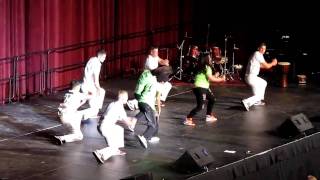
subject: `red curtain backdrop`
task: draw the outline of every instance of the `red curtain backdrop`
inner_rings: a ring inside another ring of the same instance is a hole
[[[13,100],[19,100],[33,94],[41,94],[62,89],[68,88],[71,80],[81,79],[84,65],[90,56],[94,56],[97,50],[103,48],[107,50],[108,56],[102,71],[102,79],[121,75],[127,75],[142,68],[146,55],[148,47],[153,44],[162,47],[172,47],[179,41],[179,27],[190,20],[191,15],[186,8],[190,8],[191,0],[184,1],[180,0],[96,0],[92,1],[82,0],[0,0],[0,47],[0,102],[4,103]],[[169,55],[175,55],[174,48],[171,49]]]
[[[0,101],[3,103],[9,95],[13,97],[19,94],[19,89],[16,89],[15,87],[19,87],[21,81],[13,82],[12,77],[14,76],[14,72],[17,72],[17,75],[24,73],[25,69],[25,65],[22,63],[20,58],[16,57],[9,59],[5,59],[5,57],[9,57],[16,56],[20,54],[25,54],[26,51],[25,46],[25,21],[24,17],[25,13],[25,1],[15,0],[1,0],[0,3],[0,59]],[[13,65],[15,61],[20,66],[18,67]],[[20,88],[22,89],[25,87],[21,84]],[[14,87],[14,91],[9,87],[13,88]]]

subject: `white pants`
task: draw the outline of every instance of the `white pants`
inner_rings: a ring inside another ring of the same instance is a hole
[[[264,100],[265,90],[267,86],[267,82],[263,79],[257,76],[253,75],[250,75],[245,77],[245,81],[251,86],[253,92],[253,96],[250,97],[246,99],[244,99],[244,102],[251,106],[256,103],[262,100]]]
[[[105,90],[102,88],[100,88],[100,92],[99,94],[95,93],[91,94],[93,95],[92,99],[91,97],[88,102],[89,102],[89,106],[93,108],[97,108],[100,109],[102,108],[105,96]]]
[[[114,155],[118,155],[119,153],[119,149],[120,147],[124,147],[124,128],[119,125],[106,122],[101,124],[100,127],[101,134],[104,136],[109,146],[102,149],[97,150],[98,152],[102,154],[102,156],[103,160],[107,160],[109,158]]]
[[[88,94],[89,92],[93,95],[92,96],[88,101],[90,107],[93,108],[98,108],[98,111],[102,108],[105,96],[105,90],[102,88],[100,88],[100,92],[98,95],[96,87],[87,85],[86,84],[82,84],[81,88],[83,92],[83,93]]]
[[[160,93],[161,93],[160,99],[161,101],[165,101],[172,87],[172,84],[170,82],[166,82],[162,84],[161,84],[160,88],[161,87]]]
[[[63,136],[59,136],[60,138],[66,142],[70,142],[79,141],[83,139],[83,135],[80,128],[81,124],[81,119],[82,121],[85,111],[83,110],[81,111],[67,112],[63,112],[60,116],[61,123],[70,127],[71,133]]]
[[[88,108],[80,111],[84,112],[83,113],[83,120],[88,120],[90,118],[96,118],[99,112],[99,109],[96,107],[90,107]]]

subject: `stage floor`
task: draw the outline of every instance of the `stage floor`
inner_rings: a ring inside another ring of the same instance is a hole
[[[194,175],[181,173],[171,167],[172,163],[182,155],[187,149],[203,145],[215,159],[208,169],[214,169],[278,146],[294,140],[277,136],[275,130],[290,116],[301,113],[312,119],[319,116],[320,88],[314,85],[300,86],[292,84],[287,88],[274,87],[268,86],[266,93],[266,106],[253,107],[249,112],[245,111],[240,102],[244,98],[252,95],[249,87],[242,83],[227,83],[212,86],[217,99],[214,109],[219,121],[212,123],[205,122],[205,110],[195,117],[196,127],[184,126],[182,123],[187,114],[195,105],[195,98],[192,92],[190,84],[177,83],[172,90],[160,117],[159,143],[149,145],[149,149],[144,149],[131,135],[126,133],[126,156],[114,156],[103,164],[98,164],[91,151],[105,146],[105,140],[97,131],[97,119],[92,119],[82,124],[82,128],[84,135],[84,141],[65,144],[61,146],[55,145],[51,136],[64,134],[66,130],[59,122],[57,118],[57,105],[63,101],[63,91],[54,95],[42,97],[34,97],[26,101],[2,105],[0,111],[0,180],[22,179],[43,180],[84,180],[93,179],[97,180],[118,179],[141,173],[152,172],[154,179],[185,179]],[[118,89],[127,89],[132,97],[136,79],[111,79],[102,84],[106,90],[105,108],[115,98]],[[140,132],[144,125],[138,124],[135,131]],[[128,115],[134,115],[137,111],[128,111]],[[313,121],[314,126],[319,127],[319,122]],[[235,151],[235,153],[227,153],[226,150]]]

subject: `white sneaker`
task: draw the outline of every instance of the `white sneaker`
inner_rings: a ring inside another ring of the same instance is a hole
[[[149,140],[147,141],[150,143],[156,143],[160,141],[160,138],[155,136],[153,137]]]
[[[147,141],[144,136],[138,135],[137,136],[142,146],[146,149],[148,147],[147,142]]]
[[[242,104],[247,111],[249,111],[249,107],[248,103],[247,103],[243,100],[242,99]]]
[[[94,151],[92,152],[94,156],[98,162],[103,164],[104,162],[103,157],[102,159],[102,154],[97,151],[99,150]]]
[[[217,121],[217,118],[215,116],[211,115],[206,115],[206,121],[208,122],[212,122]]]
[[[264,106],[265,104],[265,102],[261,101],[259,101],[255,103],[254,106]]]

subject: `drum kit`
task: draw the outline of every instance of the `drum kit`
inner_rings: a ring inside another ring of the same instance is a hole
[[[188,50],[186,55],[183,54],[184,45],[187,38],[192,38],[187,36],[187,32],[180,45],[176,45],[179,51],[179,63],[176,72],[172,78],[189,82],[192,82],[194,78],[196,69],[199,59],[200,54],[205,53],[209,53],[212,59],[212,67],[214,74],[218,74],[220,76],[226,76],[226,80],[231,80],[240,79],[239,73],[243,67],[241,64],[235,64],[235,51],[240,50],[237,48],[235,43],[233,43],[232,53],[232,57],[231,61],[229,61],[227,49],[228,39],[232,36],[225,36],[224,54],[222,54],[221,48],[217,46],[213,46],[205,49],[205,51],[200,51],[198,46],[194,45],[189,45]]]

